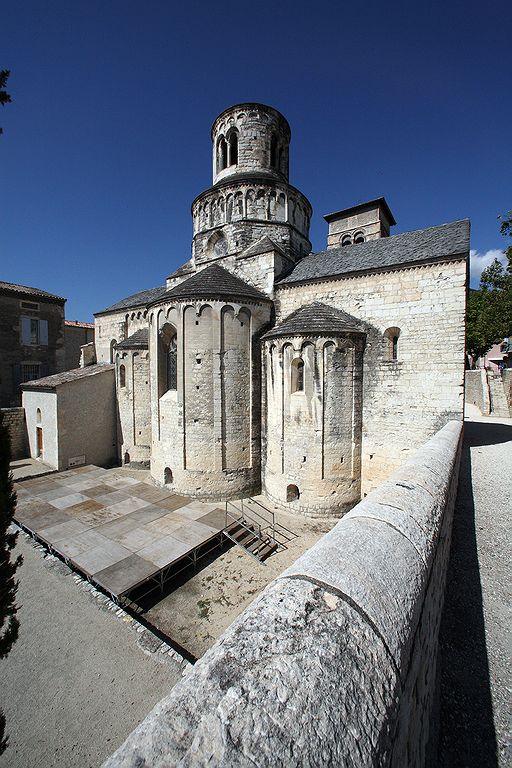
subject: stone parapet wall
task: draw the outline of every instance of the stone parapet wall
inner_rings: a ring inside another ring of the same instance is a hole
[[[502,377],[505,395],[509,407],[511,418],[512,416],[512,370],[511,368],[503,370]]]
[[[25,418],[25,411],[23,407],[15,407],[11,408],[2,408],[1,411],[3,415],[3,421],[9,433],[11,445],[11,460],[16,460],[28,457],[30,455],[29,450],[27,428]]]
[[[157,706],[105,764],[105,768],[134,768],[141,765],[276,766],[305,765],[326,766],[425,766],[430,718],[435,690],[438,637],[450,548],[453,509],[457,488],[462,422],[451,421],[371,495],[361,502],[247,608],[185,678]]]
[[[490,405],[489,390],[486,373],[484,369],[478,369],[476,370],[466,370],[465,375],[465,402],[474,405],[479,408],[483,415],[489,415],[490,411]]]

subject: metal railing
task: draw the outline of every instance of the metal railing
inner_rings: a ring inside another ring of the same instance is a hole
[[[237,523],[247,530],[251,530],[261,541],[264,536],[268,537],[280,550],[287,548],[285,543],[296,537],[294,533],[281,524],[276,522],[274,512],[266,507],[258,501],[250,498],[225,502],[225,526],[226,530],[231,524]]]

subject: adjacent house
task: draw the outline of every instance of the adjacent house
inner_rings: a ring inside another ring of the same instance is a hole
[[[20,383],[63,371],[66,366],[65,350],[64,311],[65,299],[40,289],[6,282],[0,282],[0,407],[11,407],[21,405]]]

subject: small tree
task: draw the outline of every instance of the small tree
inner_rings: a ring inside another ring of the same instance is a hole
[[[11,102],[11,96],[5,90],[10,73],[10,70],[0,70],[0,103],[3,107],[6,104]],[[3,134],[3,130],[0,126],[0,134]]]
[[[505,251],[508,261],[507,268],[497,259],[482,272],[480,280],[480,288],[476,291],[471,291],[468,298],[467,311],[466,340],[467,353],[475,360],[479,357],[483,357],[493,345],[512,335],[512,246],[508,246]],[[505,236],[512,236],[512,211],[507,216],[501,217],[501,233]]]
[[[6,657],[18,637],[19,627],[19,621],[16,614],[17,608],[15,600],[18,583],[15,579],[16,570],[22,563],[21,554],[12,559],[12,554],[17,538],[17,532],[9,530],[13,517],[16,505],[16,494],[14,490],[12,474],[10,470],[10,437],[4,421],[3,413],[0,409],[0,658]],[[0,709],[0,755],[6,749],[8,741],[5,735],[5,717]]]

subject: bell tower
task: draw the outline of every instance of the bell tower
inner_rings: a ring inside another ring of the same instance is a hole
[[[194,200],[192,210],[194,231],[192,249],[195,265],[238,254],[263,237],[269,237],[293,263],[310,252],[309,227],[312,210],[309,202],[303,194],[288,183],[290,130],[287,120],[274,108],[257,103],[245,103],[231,107],[220,114],[213,123],[211,134],[212,144],[213,185]]]

